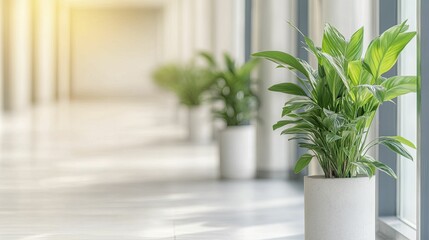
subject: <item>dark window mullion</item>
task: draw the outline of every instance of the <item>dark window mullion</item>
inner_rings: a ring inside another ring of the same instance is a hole
[[[379,193],[378,197],[379,205],[379,216],[397,216],[397,184],[396,180],[384,174],[378,174]],[[398,113],[395,99],[395,103],[387,103],[382,105],[379,110],[378,124],[379,136],[396,136],[398,123],[397,119]],[[383,32],[392,26],[397,24],[398,20],[398,0],[396,4],[392,4],[392,0],[379,0],[379,33]],[[379,160],[392,168],[396,172],[398,172],[397,159],[397,154],[382,146],[379,146]],[[396,66],[383,76],[385,77],[397,75],[398,71],[397,66]]]
[[[418,240],[424,240],[429,239],[429,162],[427,157],[429,156],[429,67],[429,17],[427,13],[429,12],[429,0],[420,0],[418,10],[419,17],[418,22],[419,33],[418,36],[418,70],[420,78],[419,80],[418,91],[418,138],[417,144],[418,150],[417,162],[418,170],[418,189]]]
[[[245,60],[247,61],[251,58],[252,50],[252,0],[245,0]]]

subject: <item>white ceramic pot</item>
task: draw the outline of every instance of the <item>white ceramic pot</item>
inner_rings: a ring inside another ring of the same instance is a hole
[[[255,127],[252,125],[247,125],[245,126],[237,126],[227,127],[220,132],[219,138],[220,160],[220,177],[224,179],[252,179],[255,175],[255,146]]]
[[[305,240],[375,240],[375,221],[376,217],[375,206],[375,177],[370,178],[366,177],[326,179],[322,176],[312,176],[304,178],[305,198]]]
[[[213,132],[211,114],[209,105],[200,105],[202,106],[190,107],[188,113],[188,133],[189,139],[192,143],[203,144],[208,143],[212,141],[212,136]]]

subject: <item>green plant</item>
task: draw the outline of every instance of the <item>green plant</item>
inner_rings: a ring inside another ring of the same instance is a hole
[[[193,64],[182,65],[178,64],[169,64],[158,67],[154,72],[153,75],[154,82],[161,87],[170,91],[176,94],[180,102],[185,105],[191,107],[200,105],[204,100],[205,95],[207,94],[214,82],[214,78],[211,72],[207,71],[206,69]]]
[[[239,67],[229,54],[224,54],[224,59],[225,65],[224,69],[218,67],[217,63],[211,55],[207,53],[200,54],[207,60],[212,75],[216,76],[216,82],[214,85],[212,95],[214,101],[218,101],[222,103],[222,107],[214,107],[213,113],[215,117],[223,119],[227,126],[233,126],[248,125],[253,118],[255,118],[258,104],[258,100],[252,89],[252,79],[251,74],[259,62],[255,59],[250,60]]]
[[[177,82],[177,78],[180,74],[181,69],[179,65],[170,63],[171,64],[167,64],[159,66],[153,71],[152,75],[153,81],[154,79],[155,84],[164,89],[169,90],[171,91],[173,86]]]
[[[416,34],[415,32],[407,32],[408,26],[405,22],[389,29],[371,42],[362,60],[364,30],[361,28],[352,35],[350,40],[346,41],[342,34],[328,23],[325,28],[321,48],[315,46],[312,40],[303,35],[308,52],[314,55],[318,62],[317,69],[313,69],[308,63],[289,54],[275,51],[260,52],[253,55],[273,61],[281,68],[287,68],[297,72],[299,84],[291,83],[283,83],[272,86],[269,90],[289,94],[295,96],[285,104],[281,116],[286,118],[273,125],[273,129],[287,127],[281,133],[295,135],[290,139],[296,139],[301,147],[309,149],[310,153],[305,154],[299,158],[294,169],[296,173],[302,171],[314,157],[318,160],[326,178],[348,178],[363,174],[373,176],[378,169],[393,177],[397,177],[391,168],[367,155],[368,149],[381,144],[401,155],[412,160],[411,156],[402,144],[415,148],[414,144],[399,136],[380,137],[368,142],[367,139],[369,128],[380,105],[404,94],[416,91],[416,76],[397,76],[386,78],[381,76],[394,66],[400,53]]]

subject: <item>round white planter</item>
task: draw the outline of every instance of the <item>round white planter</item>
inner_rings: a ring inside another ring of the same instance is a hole
[[[376,217],[375,206],[375,177],[371,178],[365,177],[327,179],[322,176],[312,176],[304,178],[305,198],[305,240],[332,240],[336,239],[347,240],[375,240],[375,221]]]
[[[201,144],[205,144],[211,142],[212,138],[212,122],[210,108],[207,104],[195,107],[190,107],[188,113],[188,132],[189,140],[193,143]]]
[[[245,126],[239,126],[227,127],[220,132],[219,138],[220,160],[220,177],[226,179],[252,179],[255,175],[255,136],[255,127],[252,125],[247,125]]]

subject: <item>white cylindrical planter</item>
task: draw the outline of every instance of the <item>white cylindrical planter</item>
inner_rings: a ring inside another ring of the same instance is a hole
[[[322,176],[305,177],[304,183],[305,193],[305,240],[332,240],[336,239],[347,240],[375,240],[375,220],[376,216],[375,207],[375,177],[371,178],[366,177],[326,179]]]
[[[188,132],[189,140],[193,143],[201,144],[205,144],[211,142],[212,138],[212,122],[210,108],[208,105],[199,105],[201,106],[189,107],[188,116]]]
[[[224,179],[252,179],[255,175],[255,170],[256,166],[255,161],[255,127],[252,125],[248,125],[244,126],[230,126],[221,131],[219,138],[220,160],[220,177]]]

